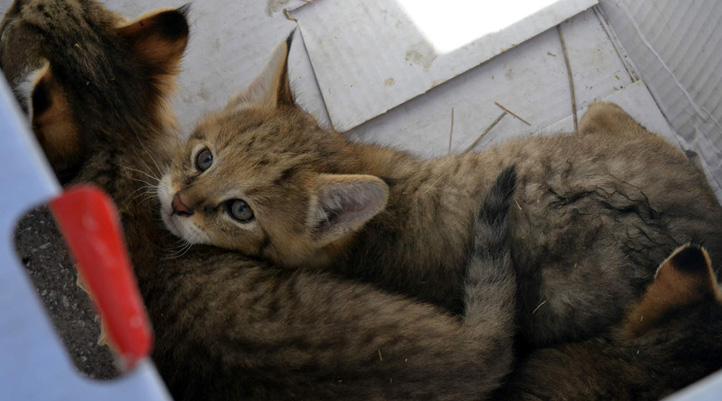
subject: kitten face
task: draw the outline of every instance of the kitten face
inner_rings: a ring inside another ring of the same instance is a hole
[[[281,147],[280,140],[267,132],[281,129],[261,110],[249,110],[238,114],[213,116],[200,125],[182,150],[176,156],[170,168],[161,180],[158,192],[163,220],[169,230],[190,243],[209,244],[240,251],[248,255],[260,256],[267,252],[280,240],[278,232],[303,233],[306,221],[305,213],[310,201],[310,194],[302,188],[310,173],[301,160],[281,155],[271,159],[261,156],[275,153],[267,148]],[[286,235],[284,248],[290,242],[299,243],[298,239]]]
[[[388,197],[388,187],[379,177],[343,174],[349,169],[346,160],[347,145],[341,135],[321,130],[313,118],[294,105],[287,88],[289,82],[284,70],[288,48],[285,42],[275,53],[269,65],[249,87],[237,95],[222,112],[209,117],[198,126],[161,180],[158,189],[163,221],[171,232],[192,244],[208,244],[240,251],[247,255],[269,259],[283,265],[297,265],[312,260],[322,263],[370,219],[383,209]]]

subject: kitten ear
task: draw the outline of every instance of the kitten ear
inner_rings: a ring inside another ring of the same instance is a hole
[[[288,57],[290,46],[294,34],[293,31],[286,41],[279,44],[274,50],[271,58],[259,76],[246,88],[233,96],[226,107],[228,110],[252,106],[257,107],[277,107],[280,105],[294,105],[293,96],[290,87],[290,83],[288,75]]]
[[[579,123],[579,134],[592,134],[628,136],[648,135],[651,133],[619,106],[613,103],[599,102],[591,104]]]
[[[324,246],[345,236],[359,229],[372,218],[385,208],[388,199],[389,191],[388,185],[378,177],[367,175],[343,175],[321,174],[317,179],[313,198],[308,216],[311,238],[318,246]]]
[[[50,65],[46,62],[42,67],[29,75],[26,84],[21,85],[28,89],[18,88],[27,92],[28,103],[27,107],[33,130],[49,161],[56,173],[60,173],[74,166],[80,157],[82,145],[79,128],[75,122],[68,99],[65,92],[55,79]]]
[[[189,4],[176,9],[167,9],[157,10],[117,27],[117,31],[120,36],[125,38],[137,59],[153,74],[162,75],[174,75],[179,64],[188,41],[189,33],[189,28],[186,17],[189,9]]]
[[[639,302],[630,312],[627,317],[624,331],[627,336],[634,337],[639,336],[645,332],[666,313],[676,308],[707,300],[715,300],[719,298],[717,284],[708,254],[704,248],[695,245],[687,244],[674,251],[670,257],[662,263],[658,269],[654,280],[649,286]]]

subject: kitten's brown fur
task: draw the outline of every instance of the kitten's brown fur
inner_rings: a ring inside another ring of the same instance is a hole
[[[139,202],[137,197],[148,177],[158,173],[155,163],[165,163],[173,149],[174,135],[160,118],[169,86],[156,84],[169,81],[189,35],[183,10],[171,10],[143,18],[137,33],[109,23],[104,7],[94,1],[34,0],[23,6],[13,23],[34,28],[31,44],[40,48],[52,71],[67,71],[55,77],[69,99],[73,116],[85,115],[84,146],[93,150],[82,162],[74,182],[93,182],[111,194],[118,206],[135,270],[157,336],[152,357],[176,400],[275,399],[483,399],[510,369],[514,283],[510,280],[511,264],[505,244],[505,213],[511,201],[509,172],[499,185],[502,190],[491,192],[489,203],[503,216],[499,220],[482,213],[469,264],[468,303],[464,322],[435,308],[376,290],[368,285],[350,283],[328,275],[288,271],[217,248],[197,246],[180,255],[171,254],[177,243],[158,222],[156,201]],[[78,31],[84,39],[77,54],[79,62],[62,54],[75,39],[63,34]],[[0,45],[12,46],[21,30],[10,30]],[[49,15],[25,12],[42,4],[56,11]],[[79,79],[111,73],[117,81]],[[81,18],[64,18],[77,10]],[[487,291],[487,287],[500,289],[500,293]],[[138,89],[131,92],[115,85]]]
[[[515,370],[505,388],[494,396],[498,399],[520,400],[657,400],[722,368],[722,303],[707,254],[701,247],[687,245],[679,249],[661,265],[655,278],[637,304],[629,308],[623,322],[613,329],[610,335],[579,343],[535,351]]]
[[[260,76],[222,111],[200,123],[160,185],[163,217],[169,228],[189,242],[214,244],[295,268],[316,265],[457,311],[461,307],[460,285],[469,229],[478,207],[478,199],[505,165],[517,163],[520,184],[512,213],[512,254],[518,267],[522,333],[532,346],[589,336],[621,318],[625,306],[641,294],[661,261],[679,245],[702,237],[714,258],[722,259],[722,210],[704,177],[679,150],[650,133],[617,106],[603,103],[592,105],[582,121],[579,135],[525,138],[508,142],[481,153],[450,156],[428,161],[391,148],[346,141],[339,133],[321,130],[312,117],[296,106],[286,89],[285,55],[278,52]],[[229,217],[228,202],[232,199],[243,199],[255,213],[255,220],[242,224]],[[194,164],[194,159],[205,146],[214,154],[213,165],[203,173]],[[186,213],[173,213],[171,199],[175,197]]]

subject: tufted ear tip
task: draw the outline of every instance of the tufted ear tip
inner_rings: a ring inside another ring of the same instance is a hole
[[[235,95],[227,104],[226,109],[230,110],[248,107],[277,107],[281,105],[293,105],[294,101],[288,74],[288,57],[290,46],[295,30],[285,41],[276,46],[269,61],[263,70],[253,81],[249,86]]]
[[[286,45],[289,50],[291,46],[296,34],[297,28],[294,28],[289,34],[286,40]]]
[[[126,39],[137,59],[153,72],[161,74],[171,74],[179,63],[185,50],[189,36],[189,29],[187,18],[190,6],[186,5],[176,9],[170,9],[158,10],[140,17],[117,28],[118,34]]]

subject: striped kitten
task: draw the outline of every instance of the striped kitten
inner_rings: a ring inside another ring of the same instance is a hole
[[[712,258],[722,260],[722,209],[703,175],[680,151],[648,131],[614,104],[594,103],[581,121],[580,134],[517,139],[483,152],[424,160],[388,147],[349,142],[341,134],[320,129],[314,119],[293,103],[286,64],[288,44],[281,44],[262,73],[221,111],[201,121],[158,184],[161,216],[169,230],[189,243],[219,246],[293,269],[321,269],[379,285],[390,291],[412,296],[457,312],[462,309],[462,283],[470,231],[483,194],[506,165],[516,164],[520,183],[510,215],[512,256],[518,269],[520,321],[524,342],[533,347],[592,336],[622,318],[625,307],[639,297],[651,281],[658,266],[677,246],[703,237]]]
[[[55,114],[77,125],[84,151],[71,182],[91,182],[108,192],[117,204],[137,279],[156,333],[153,359],[175,400],[282,399],[482,399],[497,387],[510,368],[513,329],[514,287],[506,242],[506,215],[514,184],[513,170],[507,171],[489,198],[490,205],[474,225],[475,241],[469,244],[470,256],[462,269],[468,270],[467,309],[462,319],[427,305],[329,275],[294,272],[214,247],[196,246],[181,254],[174,253],[178,243],[159,222],[156,199],[138,200],[150,177],[160,174],[156,167],[168,161],[176,139],[164,107],[189,34],[185,8],[164,10],[122,24],[97,1],[32,0],[15,3],[2,24],[1,55],[4,68],[9,56],[21,72],[23,57],[34,68],[36,57],[44,58],[55,85],[31,89],[51,93],[61,88],[67,107]],[[56,149],[47,141],[45,151],[51,153]],[[487,291],[492,284],[500,293]]]

